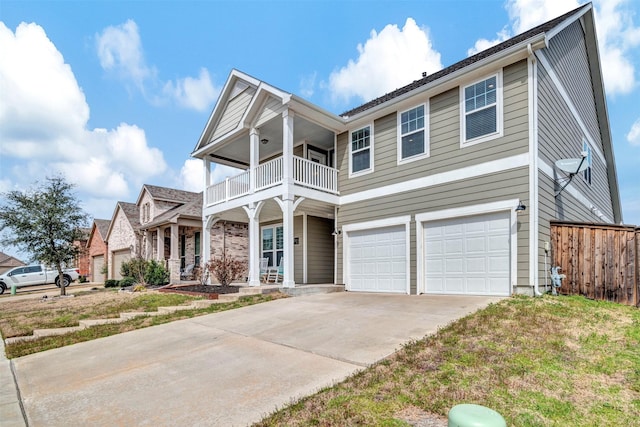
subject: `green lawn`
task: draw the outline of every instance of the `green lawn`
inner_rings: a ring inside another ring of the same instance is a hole
[[[475,403],[491,407],[503,415],[509,426],[640,426],[640,311],[636,308],[605,302],[592,301],[579,297],[546,297],[542,298],[515,297],[505,300],[442,328],[436,335],[410,344],[393,356],[349,378],[341,383],[302,400],[269,416],[257,425],[318,425],[323,426],[364,425],[396,426],[407,425],[407,413],[427,418],[434,415],[446,416],[450,408],[459,403]]]

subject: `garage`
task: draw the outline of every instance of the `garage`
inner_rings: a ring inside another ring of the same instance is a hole
[[[457,294],[505,296],[510,294],[510,240],[510,212],[505,211],[486,214],[424,222],[423,226],[424,250],[424,280],[425,292],[431,294]]]
[[[91,281],[94,282],[102,282],[104,279],[104,275],[102,271],[104,267],[104,255],[100,255],[92,257],[91,270],[92,274]]]
[[[112,268],[113,277],[111,278],[118,280],[122,279],[121,267],[124,262],[129,261],[131,257],[130,250],[126,249],[121,251],[113,251],[113,270]]]
[[[380,228],[349,231],[347,235],[348,255],[347,254],[348,272],[347,290],[352,291],[381,292],[408,293],[407,250],[408,246],[406,229],[406,225],[400,225]]]

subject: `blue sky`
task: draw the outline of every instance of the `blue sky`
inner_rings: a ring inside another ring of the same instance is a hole
[[[75,184],[86,211],[96,218],[111,218],[116,200],[135,201],[143,183],[200,191],[202,180],[200,161],[189,158],[231,68],[236,68],[289,92],[295,93],[337,114],[421,77],[421,71],[433,72],[582,4],[578,0],[438,1],[181,1],[46,1],[42,2],[2,0],[0,7],[0,191],[26,188],[60,171]],[[640,224],[640,2],[629,0],[599,0],[594,3],[625,223]],[[220,177],[229,172],[220,167],[215,176]]]

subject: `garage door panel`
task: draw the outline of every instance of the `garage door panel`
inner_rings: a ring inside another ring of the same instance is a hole
[[[510,212],[503,212],[427,222],[423,224],[424,238],[424,264],[425,292],[430,293],[457,293],[508,295],[510,288]]]
[[[405,226],[390,227],[349,232],[349,257],[348,262],[349,268],[348,289],[353,290],[383,292],[406,292],[406,235]]]

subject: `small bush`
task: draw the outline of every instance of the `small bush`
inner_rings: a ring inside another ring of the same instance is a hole
[[[119,281],[114,279],[107,279],[104,284],[105,288],[118,287],[119,285]]]
[[[125,277],[131,277],[135,279],[135,282],[143,285],[161,285],[169,283],[169,271],[164,267],[163,263],[155,260],[146,260],[141,257],[137,257],[123,263],[121,267],[121,274]]]
[[[242,278],[247,268],[246,263],[236,259],[224,253],[222,257],[212,259],[206,263],[205,267],[213,277],[215,277],[221,286],[227,286],[233,282]]]
[[[147,289],[144,285],[138,284],[133,287],[133,292],[145,292]]]
[[[119,286],[122,288],[132,286],[136,284],[137,282],[135,278],[131,277],[125,277],[119,281]]]
[[[79,275],[78,282],[80,283],[84,283],[88,282],[88,280],[86,276],[82,275],[80,277]]]
[[[147,268],[144,277],[146,284],[151,286],[158,285],[163,285],[169,283],[169,272],[162,263],[154,260],[148,260],[147,263]]]

